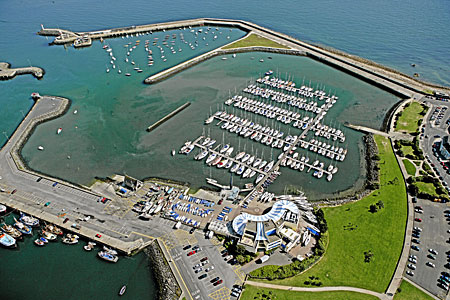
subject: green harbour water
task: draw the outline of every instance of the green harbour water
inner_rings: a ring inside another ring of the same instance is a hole
[[[325,123],[344,130],[347,140],[339,146],[349,148],[345,162],[336,164],[340,170],[329,183],[312,177],[311,173],[302,173],[286,168],[281,169],[282,175],[269,189],[280,194],[286,186],[295,186],[304,190],[312,199],[360,185],[365,177],[360,171],[360,151],[362,134],[343,127],[344,122],[380,128],[386,111],[399,100],[390,94],[353,77],[305,57],[290,56],[257,52],[241,54],[226,60],[217,57],[201,63],[170,78],[154,85],[145,85],[139,80],[97,70],[93,70],[92,76],[103,77],[104,81],[97,84],[95,88],[78,89],[66,96],[74,102],[69,112],[60,118],[40,125],[25,146],[22,153],[31,168],[69,181],[87,185],[96,177],[104,177],[117,173],[125,173],[138,178],[157,177],[187,182],[197,187],[206,185],[205,178],[211,176],[223,184],[229,183],[229,171],[209,167],[193,159],[196,151],[189,156],[179,155],[171,158],[170,151],[181,147],[186,140],[192,140],[204,133],[209,134],[220,143],[224,142],[244,151],[263,154],[264,159],[276,159],[280,151],[224,131],[213,123],[205,127],[204,121],[210,113],[222,109],[223,103],[235,90],[241,91],[251,79],[255,79],[269,69],[278,70],[282,76],[293,76],[298,85],[304,83],[314,87],[319,85],[341,97],[325,118]],[[150,133],[145,128],[188,101],[193,104]],[[300,130],[288,125],[282,125],[284,133],[299,134]],[[258,117],[257,122],[272,124],[272,120]],[[234,176],[234,183],[243,185],[246,181]],[[329,159],[318,156],[327,165],[331,163]],[[60,127],[64,129],[60,135],[56,135],[56,130]],[[45,147],[44,151],[36,150],[39,145]],[[244,111],[235,109],[235,113],[240,114]],[[302,154],[307,154],[305,150],[297,150]],[[317,156],[309,152],[311,159]],[[230,113],[234,109],[227,106]],[[279,127],[279,122],[273,121]]]
[[[89,253],[82,248],[87,242],[81,239],[77,245],[67,245],[62,243],[59,236],[58,241],[50,242],[43,247],[36,246],[33,241],[39,237],[39,229],[33,228],[33,236],[24,237],[22,241],[18,241],[18,247],[14,249],[0,249],[0,258],[2,262],[0,273],[3,289],[1,299],[8,300],[21,299],[25,300],[32,299],[77,299],[154,299],[156,294],[154,279],[149,267],[148,257],[143,253],[130,257],[120,256],[118,263],[109,263],[98,258],[97,253],[102,249],[98,245]],[[127,285],[126,293],[121,297],[117,294],[123,285]],[[12,214],[5,218],[5,223],[13,224]]]

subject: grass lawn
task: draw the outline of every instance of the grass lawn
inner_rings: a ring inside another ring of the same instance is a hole
[[[424,110],[424,109],[420,103],[416,102],[412,102],[409,106],[404,109],[401,116],[398,118],[396,126],[396,130],[400,131],[404,131],[409,133],[413,133],[418,131],[418,121],[424,117],[419,114]]]
[[[405,156],[409,154],[414,155],[413,147],[411,146],[407,146],[403,145],[402,144],[401,149],[403,152]]]
[[[359,201],[336,207],[323,208],[325,217],[328,223],[329,241],[328,247],[322,259],[309,270],[299,275],[287,279],[270,281],[274,283],[292,286],[306,286],[304,282],[312,276],[318,277],[323,286],[351,286],[363,288],[379,292],[384,292],[388,285],[393,274],[402,249],[407,213],[406,191],[401,172],[393,153],[391,145],[387,138],[380,136],[374,136],[379,149],[380,165],[380,188]],[[384,208],[375,213],[369,212],[369,206],[380,200],[384,201]],[[373,254],[370,262],[365,262],[365,252],[369,251]]]
[[[403,159],[403,163],[408,174],[412,176],[415,176],[416,170],[416,168],[414,164],[412,163],[407,159]]]
[[[374,300],[379,298],[373,296],[354,292],[341,291],[337,292],[306,292],[290,291],[256,287],[250,285],[246,285],[243,293],[240,299],[245,300],[258,300],[262,299],[267,300],[271,299],[282,300],[289,300],[293,299],[310,300],[316,299],[325,300]],[[266,294],[266,297],[262,296]]]
[[[438,197],[437,193],[436,192],[435,187],[432,183],[420,182],[416,182],[415,185],[420,189],[418,190],[428,194]]]
[[[397,292],[394,297],[394,300],[429,300],[434,299],[408,282],[404,280],[403,280],[400,287],[401,291],[402,292]]]
[[[245,47],[258,46],[271,47],[285,49],[289,49],[289,47],[280,44],[276,42],[260,36],[255,34],[250,34],[249,36],[241,40],[224,47],[222,48],[225,49],[232,49]]]

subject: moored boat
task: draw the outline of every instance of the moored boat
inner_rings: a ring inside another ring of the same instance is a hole
[[[25,215],[25,214],[21,212],[20,214],[20,218],[19,220],[26,225],[31,227],[40,225],[39,224],[39,220],[38,219],[31,216]]]
[[[5,247],[14,247],[16,243],[16,241],[13,237],[6,233],[0,233],[0,244]]]
[[[126,285],[122,286],[122,287],[119,292],[119,296],[121,296],[125,293],[126,289]]]
[[[41,233],[42,237],[46,238],[48,241],[52,241],[56,240],[57,236],[56,234],[46,231],[43,230]]]
[[[118,257],[109,253],[110,252],[104,251],[100,251],[98,254],[98,255],[100,258],[109,262],[114,262],[115,264],[118,260]]]
[[[17,221],[14,217],[15,222],[14,226],[23,234],[30,235],[32,234],[32,229],[26,225],[21,222]]]
[[[78,235],[75,235],[68,233],[62,240],[63,243],[71,245],[79,243],[78,242],[78,237],[79,239]]]
[[[1,204],[0,205],[0,213],[2,213],[6,212],[7,207]]]
[[[45,244],[42,240],[38,239],[36,239],[35,241],[34,239],[34,244],[38,246],[44,246]]]
[[[2,224],[1,228],[3,232],[4,232],[16,239],[21,237],[22,235],[22,233],[18,230],[12,226],[7,224]]]

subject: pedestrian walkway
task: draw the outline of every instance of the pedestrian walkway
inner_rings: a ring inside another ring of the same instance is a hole
[[[379,293],[369,290],[359,288],[343,286],[326,287],[310,288],[303,287],[285,286],[272,284],[259,282],[250,281],[246,281],[246,284],[266,288],[278,289],[283,290],[306,292],[321,292],[344,291],[348,291],[366,294],[374,296],[380,299],[385,300],[390,299],[387,295]]]

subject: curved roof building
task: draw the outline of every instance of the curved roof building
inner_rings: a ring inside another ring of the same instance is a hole
[[[286,211],[288,210],[294,213],[299,214],[299,209],[294,203],[287,200],[280,200],[275,203],[267,214],[261,215],[252,215],[247,213],[243,213],[238,216],[233,220],[232,225],[234,231],[239,235],[243,235],[246,227],[249,221],[257,222],[256,226],[257,232],[256,240],[268,240],[264,228],[264,222],[271,220],[275,222],[279,221]]]

